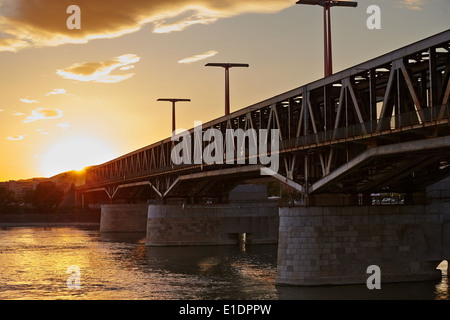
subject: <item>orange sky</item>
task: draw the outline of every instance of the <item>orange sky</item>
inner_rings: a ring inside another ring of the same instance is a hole
[[[191,102],[177,105],[177,125],[181,128],[192,128],[195,121],[208,121],[222,115],[224,111],[224,75],[221,69],[203,67],[207,62],[227,62],[248,63],[251,67],[231,70],[231,112],[320,78],[323,74],[323,46],[322,12],[320,7],[295,5],[295,0],[173,0],[169,1],[141,0],[80,0],[76,1],[34,0],[0,0],[0,92],[0,181],[45,176],[106,161],[169,136],[171,132],[171,109],[169,103],[157,102],[158,98],[190,98]],[[334,72],[338,71],[450,28],[450,0],[361,0],[357,8],[332,8]],[[381,8],[381,30],[370,30],[366,27],[367,7],[374,4]],[[66,8],[73,3],[81,8],[81,30],[68,29]]]

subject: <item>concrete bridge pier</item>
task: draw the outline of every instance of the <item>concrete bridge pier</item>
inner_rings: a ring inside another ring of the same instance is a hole
[[[243,239],[245,234],[246,243],[260,244],[267,243],[277,243],[279,222],[278,215],[278,206],[276,202],[267,200],[267,190],[265,186],[249,185],[243,185],[235,188],[228,196],[229,202],[216,204],[165,204],[149,205],[148,209],[147,232],[146,244],[150,246],[195,245],[221,245],[238,244]]]
[[[146,232],[148,205],[146,204],[102,204],[101,209],[100,232]]]
[[[450,199],[441,188],[438,197],[428,198],[428,203],[420,205],[390,205],[283,207],[279,209],[280,220],[276,284],[282,285],[325,285],[365,283],[372,274],[368,267],[374,265],[380,268],[381,283],[387,282],[415,281],[441,279],[441,271],[436,269],[440,262],[450,258]]]
[[[278,237],[278,207],[276,203],[271,202],[259,203],[236,203],[214,204],[181,204],[149,205],[148,210],[147,233],[146,244],[150,246],[213,245],[221,245],[238,244],[243,233],[246,235],[246,243],[260,244],[265,243],[277,243]]]

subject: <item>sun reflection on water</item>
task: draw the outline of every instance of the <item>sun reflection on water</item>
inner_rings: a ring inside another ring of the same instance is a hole
[[[407,297],[443,300],[450,300],[447,275],[443,274],[442,281],[434,283],[385,284],[380,292],[372,293],[363,285],[309,288],[301,287],[280,287],[275,285],[277,245],[246,245],[244,249],[238,246],[174,247],[145,247],[145,234],[100,234],[97,229],[62,228],[12,228],[0,229],[0,300],[15,299],[81,299],[85,300],[146,299],[239,299],[345,299],[346,297],[360,299],[399,299]],[[70,289],[66,283],[71,274],[66,273],[69,266],[77,266],[80,271],[80,289]],[[446,260],[439,268],[447,270]]]

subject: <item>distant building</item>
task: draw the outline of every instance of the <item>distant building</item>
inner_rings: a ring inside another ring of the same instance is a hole
[[[4,182],[0,182],[0,186],[13,191],[16,199],[22,200],[27,192],[32,191],[36,189],[39,183],[46,181],[50,181],[54,183],[63,190],[65,194],[66,194],[74,190],[74,187],[85,183],[85,173],[81,172],[73,171],[69,171],[54,176],[49,178],[35,178],[23,180],[12,180]]]
[[[32,178],[34,179],[22,180],[17,180],[19,181],[12,180],[5,182],[0,182],[0,187],[3,187],[14,192],[14,194],[15,198],[19,199],[23,199],[24,196],[27,192],[35,190],[38,184],[46,179],[42,178]]]

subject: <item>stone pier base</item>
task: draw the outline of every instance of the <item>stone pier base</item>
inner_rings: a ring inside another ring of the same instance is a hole
[[[394,282],[439,279],[442,275],[436,268],[441,261],[449,258],[448,242],[444,243],[448,237],[449,223],[445,210],[431,210],[429,206],[423,205],[410,206],[406,205],[396,206],[361,206],[339,207],[280,207],[280,226],[276,283],[291,285],[319,285],[365,283],[372,273],[367,273],[367,268],[372,265],[379,266],[381,273],[381,282]]]
[[[146,232],[148,204],[106,204],[101,206],[100,232]]]
[[[255,244],[270,243],[277,243],[279,222],[277,203],[263,201],[258,203],[234,203],[205,205],[201,204],[183,204],[149,205],[148,209],[147,232],[146,244],[152,246],[191,245],[220,245],[237,244],[241,234],[246,233],[246,242]]]

